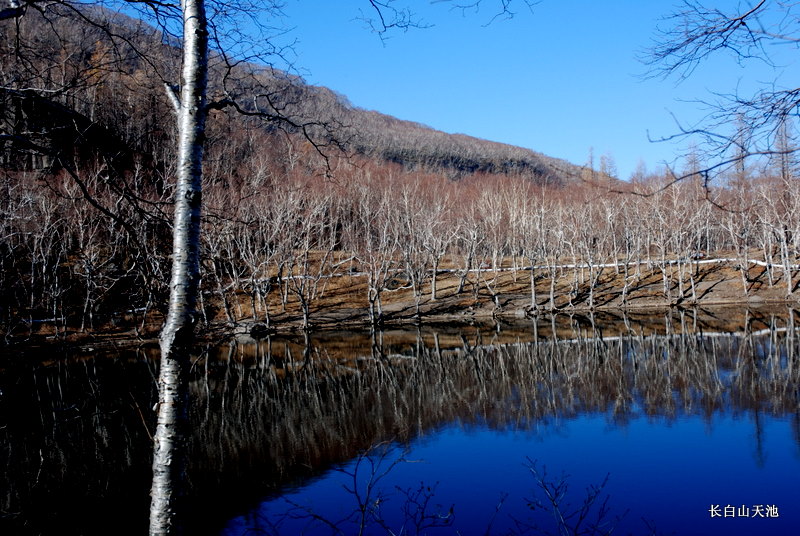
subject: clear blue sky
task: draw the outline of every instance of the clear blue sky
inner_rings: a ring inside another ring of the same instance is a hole
[[[695,100],[709,97],[709,91],[748,93],[754,82],[774,79],[773,70],[754,66],[741,67],[727,57],[704,64],[687,81],[642,79],[645,68],[637,59],[653,42],[660,20],[673,11],[675,2],[632,0],[542,0],[531,12],[518,0],[512,5],[518,13],[513,19],[491,22],[500,0],[484,0],[479,11],[462,13],[441,2],[399,0],[396,5],[408,5],[430,28],[391,33],[384,43],[359,20],[360,13],[370,14],[368,0],[287,0],[283,25],[290,30],[282,39],[294,41],[295,68],[311,84],[323,85],[343,94],[356,106],[423,123],[437,129],[517,145],[583,165],[593,147],[596,162],[601,154],[613,154],[621,178],[628,178],[641,160],[652,170],[664,162],[671,162],[689,144],[651,143],[647,137],[663,137],[678,131],[673,116],[690,126],[705,114]],[[797,80],[798,66],[794,61],[797,49],[779,52],[786,78]],[[714,5],[733,8],[739,3],[731,0],[708,1]]]

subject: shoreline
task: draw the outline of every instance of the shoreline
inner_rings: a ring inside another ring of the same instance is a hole
[[[787,296],[786,282],[767,273],[766,263],[753,259],[747,274],[742,274],[733,259],[692,260],[681,270],[677,265],[653,266],[650,271],[640,270],[626,278],[621,265],[612,265],[586,267],[564,270],[553,279],[548,277],[552,272],[528,267],[479,269],[466,274],[450,267],[436,272],[436,299],[432,299],[430,281],[416,288],[396,283],[403,272],[394,277],[395,288],[382,290],[383,319],[373,327],[380,329],[419,325],[488,323],[556,316],[588,315],[613,312],[623,315],[642,315],[707,308],[761,308],[773,306],[799,306],[800,294]],[[368,312],[366,280],[359,273],[337,274],[336,281],[328,282],[309,310],[309,325],[305,330],[302,309],[295,299],[281,303],[280,291],[269,295],[269,322],[262,312],[252,310],[252,298],[241,290],[233,294],[237,301],[211,296],[204,297],[204,318],[196,334],[198,342],[247,335],[262,336],[343,329],[370,330],[372,326]],[[53,322],[40,321],[5,335],[5,347],[10,348],[55,344],[74,346],[113,344],[117,341],[129,341],[139,344],[156,343],[163,318],[159,312],[150,312],[148,316],[117,319],[84,331],[72,326],[55,326]],[[530,281],[532,274],[536,280],[532,297]],[[800,283],[795,276],[792,280],[793,289]]]

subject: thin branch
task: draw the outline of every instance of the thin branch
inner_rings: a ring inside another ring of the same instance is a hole
[[[174,112],[177,114],[180,112],[181,108],[179,93],[179,88],[173,84],[164,83],[165,90],[168,97],[173,107]]]

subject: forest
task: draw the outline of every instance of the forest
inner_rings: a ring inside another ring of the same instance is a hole
[[[544,516],[563,534],[580,532],[589,510],[600,507],[590,532],[608,534],[604,478],[594,485],[594,469],[618,471],[624,484],[618,489],[653,535],[645,514],[652,511],[676,533],[705,529],[719,506],[746,492],[754,510],[770,500],[773,526],[791,526],[790,515],[778,522],[776,494],[788,494],[797,460],[789,447],[798,444],[796,333],[800,272],[800,189],[795,124],[800,91],[767,86],[750,98],[722,94],[704,126],[680,128],[674,139],[698,141],[669,163],[621,178],[609,152],[579,165],[516,146],[441,131],[356,106],[336,91],[308,83],[286,59],[275,33],[283,3],[240,0],[0,0],[0,331],[6,351],[0,363],[1,523],[21,533],[120,533],[181,534],[321,533],[306,522],[333,534],[411,534],[450,528],[456,508],[432,502],[438,483],[455,488],[468,527],[473,499],[491,508],[495,497],[467,497],[489,482],[506,487],[520,467],[479,472],[495,461],[514,463],[506,438],[526,449],[524,470],[547,500],[529,501],[526,486],[502,490],[484,533],[491,534],[500,507],[512,491],[525,499],[510,509],[502,534],[538,534]],[[687,76],[711,54],[733,51],[739,62],[764,58],[765,39],[796,45],[791,6],[761,0],[739,14],[684,1],[650,51],[651,76]],[[381,39],[394,32],[426,28],[409,6],[393,0],[363,0],[362,21]],[[436,442],[439,461],[426,465],[418,488],[375,488],[386,454],[398,451],[398,466]],[[356,508],[339,518],[291,498],[338,473],[351,479],[321,502],[356,498]],[[531,451],[566,469],[580,461],[585,497],[566,515],[566,475],[549,483]],[[491,5],[494,21],[513,17],[512,9],[538,6],[534,0],[444,1],[455,12]],[[385,497],[406,494],[397,519],[384,517]],[[738,467],[735,486],[699,470]],[[287,513],[268,512],[273,499],[286,501]]]
[[[272,327],[313,327],[319,314],[340,306],[352,312],[336,319],[374,325],[437,314],[436,301],[457,309],[479,307],[487,314],[534,314],[548,310],[695,304],[708,294],[699,289],[704,267],[719,259],[740,288],[716,299],[743,301],[767,288],[767,299],[791,299],[797,283],[798,192],[789,128],[783,127],[779,142],[786,149],[756,161],[736,160],[713,184],[702,174],[703,154],[691,153],[679,169],[639,170],[627,182],[617,179],[607,158],[577,166],[524,149],[439,131],[351,106],[344,97],[275,69],[260,70],[253,80],[221,65],[210,68],[209,92],[252,92],[281,112],[281,119],[253,117],[245,111],[211,110],[206,129],[202,236],[201,316],[205,326],[261,323]],[[168,97],[154,72],[173,72],[179,64],[178,52],[158,31],[122,14],[106,14],[120,40],[66,12],[55,18],[31,13],[18,21],[17,34],[5,33],[0,46],[3,75],[0,157],[3,164],[0,311],[6,342],[41,330],[50,333],[86,332],[121,324],[151,333],[165,315],[169,281],[175,138]],[[596,296],[604,283],[613,287],[617,298],[600,300]],[[405,314],[383,308],[386,300],[403,302]],[[505,294],[526,297],[510,307],[503,304]],[[9,88],[48,87],[48,92]]]

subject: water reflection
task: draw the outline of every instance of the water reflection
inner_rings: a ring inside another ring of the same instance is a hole
[[[0,372],[0,524],[1,534],[88,534],[107,534],[110,526],[124,533],[146,533],[152,450],[150,412],[157,399],[155,391],[155,362],[149,357],[150,349],[144,348],[118,354],[114,357],[95,357],[91,355],[57,355],[58,350],[50,349],[4,360]]]
[[[498,430],[530,430],[586,415],[603,415],[616,427],[641,419],[671,422],[685,415],[701,416],[710,427],[722,417],[751,419],[756,440],[754,456],[763,463],[763,424],[772,416],[790,417],[796,453],[800,444],[798,341],[794,315],[745,314],[735,322],[726,314],[684,312],[654,317],[594,317],[548,318],[511,325],[414,328],[410,331],[323,333],[298,338],[274,337],[258,341],[234,341],[201,349],[192,361],[188,501],[192,509],[187,533],[214,533],[232,515],[255,507],[263,498],[305,484],[372,445],[389,439],[404,443],[449,426],[477,426]],[[115,532],[143,533],[146,526],[156,372],[150,349],[138,349],[109,356],[75,356],[35,366],[17,360],[1,372],[0,451],[2,525],[21,533],[45,533],[58,524],[61,534]]]
[[[682,415],[701,415],[710,425],[715,415],[751,415],[756,437],[761,436],[761,415],[794,415],[793,426],[797,437],[797,387],[796,338],[791,319],[747,317],[740,333],[709,332],[688,319],[661,318],[661,328],[615,330],[578,318],[568,323],[549,323],[497,331],[466,328],[458,332],[417,331],[411,339],[390,332],[377,335],[359,345],[343,343],[344,336],[331,345],[325,338],[303,342],[271,339],[247,344],[231,343],[224,359],[211,359],[195,384],[196,414],[203,415],[203,426],[196,426],[195,448],[216,444],[218,457],[211,459],[199,451],[190,459],[211,461],[211,465],[195,465],[189,473],[203,476],[202,488],[233,489],[230,507],[241,510],[257,498],[304,482],[332,464],[353,458],[360,451],[389,438],[403,443],[451,424],[486,426],[498,430],[523,430],[586,414],[605,414],[619,426],[639,417],[673,421]]]

